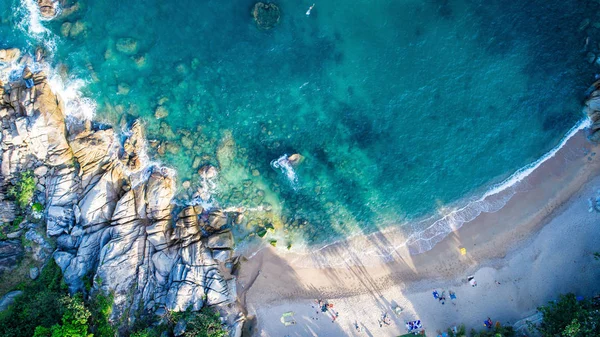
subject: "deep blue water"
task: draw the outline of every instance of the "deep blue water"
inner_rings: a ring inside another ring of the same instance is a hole
[[[0,46],[34,46],[41,41],[54,40],[53,66],[66,69],[71,76],[89,81],[82,92],[97,102],[96,118],[120,125],[140,116],[147,125],[149,138],[159,140],[168,149],[165,155],[154,152],[152,157],[178,169],[180,181],[191,180],[193,188],[199,181],[193,162],[216,165],[221,173],[214,201],[224,206],[264,206],[273,211],[249,213],[249,230],[267,221],[284,228],[277,236],[316,243],[338,238],[356,231],[369,232],[385,226],[400,225],[479,194],[550,150],[581,117],[581,95],[592,79],[593,67],[586,60],[585,37],[597,31],[592,24],[580,31],[581,22],[588,17],[594,24],[597,4],[573,0],[515,1],[493,0],[403,0],[319,2],[309,17],[304,14],[313,1],[277,1],[282,13],[280,24],[270,31],[258,30],[250,15],[253,1],[158,1],[79,0],[79,11],[43,24],[50,32],[34,37],[25,34],[31,27],[16,28],[27,11],[16,11],[19,1],[0,0],[2,17]],[[297,185],[290,183],[282,173],[270,167],[270,162],[284,154],[300,153],[306,158],[296,169]],[[135,40],[136,49],[125,53],[116,46],[127,38]],[[159,121],[154,114],[160,104],[169,115]]]

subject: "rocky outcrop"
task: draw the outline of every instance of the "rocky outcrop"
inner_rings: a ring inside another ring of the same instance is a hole
[[[131,125],[123,142],[112,128],[87,121],[75,121],[67,126],[62,102],[52,91],[43,73],[23,72],[23,78],[8,84],[0,102],[2,133],[0,189],[24,169],[32,170],[38,185],[37,199],[43,203],[47,235],[56,238],[57,249],[53,252],[43,237],[32,229],[24,236],[39,247],[33,252],[42,259],[52,254],[71,292],[84,291],[84,279],[92,277],[94,290],[114,293],[113,316],[116,322],[133,323],[136,313],[160,310],[198,310],[206,305],[218,307],[228,322],[238,322],[239,309],[229,305],[235,302],[235,282],[231,275],[234,241],[230,230],[231,218],[225,211],[194,206],[178,206],[172,202],[176,191],[175,175],[170,169],[146,164],[145,155],[146,142],[142,125],[136,121]],[[0,241],[0,268],[13,264],[20,256],[20,242]],[[203,180],[213,179],[217,174],[215,167],[204,167]],[[34,81],[29,87],[25,80],[26,75]],[[126,314],[130,320],[120,320]]]
[[[10,63],[16,61],[20,56],[20,50],[16,48],[11,48],[13,49],[4,49],[0,50],[0,62],[3,63]]]
[[[267,30],[272,28],[278,24],[280,17],[280,11],[277,5],[271,3],[267,3],[259,2],[254,5],[251,13],[258,27],[262,29]]]
[[[588,90],[589,95],[585,104],[585,111],[587,115],[590,119],[592,124],[589,129],[590,133],[590,140],[596,142],[600,141],[600,123],[600,80],[594,83]]]

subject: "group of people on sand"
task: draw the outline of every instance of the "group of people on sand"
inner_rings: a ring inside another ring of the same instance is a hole
[[[382,327],[385,325],[386,326],[390,326],[392,322],[390,317],[387,313],[383,313],[381,319],[378,320],[379,326]]]
[[[441,295],[437,290],[435,290],[432,292],[434,299],[435,299],[439,301],[442,305],[444,305],[446,300],[445,291],[442,291]],[[456,293],[451,290],[448,291],[450,299],[453,301],[456,299]],[[455,305],[454,301],[453,304]]]
[[[334,305],[332,303],[328,303],[328,302],[321,299],[320,299],[315,300],[315,301],[317,305],[317,309],[316,313],[319,314],[320,312],[327,313],[331,316],[333,324],[336,320],[339,315],[339,312],[338,312],[333,309]],[[313,319],[318,320],[318,316]],[[312,307],[315,308],[314,304]]]

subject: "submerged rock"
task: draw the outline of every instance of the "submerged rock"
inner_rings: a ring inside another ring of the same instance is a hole
[[[136,40],[132,38],[119,38],[116,44],[116,49],[120,52],[126,54],[132,55],[138,52],[138,44]]]
[[[80,21],[77,21],[70,27],[69,36],[74,37],[76,37],[83,33],[85,33],[85,25],[84,23]]]
[[[254,5],[252,12],[252,15],[256,23],[259,28],[267,30],[272,28],[277,25],[280,19],[280,11],[277,5],[271,3],[267,3],[259,2]]]
[[[198,171],[198,174],[204,179],[211,179],[215,178],[218,174],[218,170],[213,166],[209,165],[204,165],[206,166],[202,166]]]
[[[155,114],[154,114],[156,119],[161,119],[167,117],[169,114],[169,112],[164,106],[160,105],[155,109]]]

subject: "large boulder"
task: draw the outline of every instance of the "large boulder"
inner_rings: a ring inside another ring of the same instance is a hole
[[[272,28],[277,25],[280,19],[280,11],[277,5],[271,3],[267,3],[259,2],[254,5],[251,13],[256,23],[259,28],[267,30]]]
[[[32,150],[38,159],[42,160],[46,160],[48,164],[55,166],[72,163],[73,155],[66,138],[66,131],[65,116],[58,98],[52,91],[45,78],[46,77],[36,78],[34,111],[29,135],[32,146]]]
[[[214,166],[210,165],[204,165],[198,170],[198,174],[199,174],[201,178],[207,180],[216,178],[218,174],[218,171]]]
[[[113,129],[107,129],[105,130],[86,130],[78,134],[69,141],[72,151],[80,166],[82,186],[84,189],[97,180],[101,175],[102,171],[108,169],[104,166],[115,158],[117,152],[118,142]]]
[[[15,301],[17,297],[21,295],[23,292],[19,290],[9,292],[0,299],[0,312],[4,311],[10,307]]]
[[[176,187],[175,180],[169,175],[168,170],[158,169],[153,171],[149,178],[147,183],[146,194],[147,207],[146,208],[147,216],[151,219],[159,220],[169,218],[171,210],[171,201],[175,193]]]
[[[14,268],[23,255],[24,251],[20,241],[0,241],[0,274],[6,271],[10,270]]]
[[[140,170],[142,167],[142,156],[144,152],[146,142],[145,139],[142,126],[137,119],[133,124],[130,130],[130,135],[125,141],[123,145],[123,152],[121,156],[121,160],[130,170],[135,172]]]
[[[49,19],[55,17],[57,13],[57,1],[55,0],[37,0],[38,5],[40,9],[40,13],[44,18]]]
[[[210,211],[208,219],[207,227],[204,229],[206,230],[210,233],[216,232],[218,231],[223,227],[227,225],[228,219],[227,215],[221,210],[219,209],[215,209]]]

